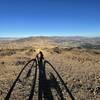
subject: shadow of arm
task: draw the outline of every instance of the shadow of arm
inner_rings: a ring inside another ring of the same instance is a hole
[[[50,65],[57,75],[62,83],[63,87],[64,86],[66,90],[66,92],[68,92],[71,99],[74,100],[76,99],[74,97],[68,88],[59,74],[53,66],[49,61],[45,60],[44,63],[46,66],[46,63]]]
[[[19,78],[23,71],[28,65],[30,62],[35,61],[35,59],[31,59],[33,60],[28,61],[28,63],[26,63],[26,64],[20,72],[16,79],[15,80],[12,86],[8,92],[7,97],[6,95],[5,100],[9,100],[11,94]]]

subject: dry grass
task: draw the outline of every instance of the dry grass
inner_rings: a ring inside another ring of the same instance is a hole
[[[5,94],[10,87],[16,77],[22,68],[24,64],[24,62],[26,62],[30,59],[35,57],[37,52],[38,47],[44,53],[45,59],[49,60],[54,66],[56,70],[57,70],[64,80],[66,84],[71,91],[74,95],[76,99],[77,100],[99,100],[100,98],[100,54],[98,54],[94,52],[87,52],[86,50],[82,49],[69,49],[59,48],[54,49],[55,45],[51,45],[49,44],[43,45],[44,41],[42,44],[42,41],[40,46],[39,43],[36,45],[34,45],[34,43],[30,46],[26,46],[26,43],[24,46],[24,44],[20,46],[18,44],[14,43],[9,47],[5,45],[3,49],[3,46],[0,50],[0,100],[5,96]],[[17,62],[20,61],[22,62]],[[17,63],[19,64],[16,64]]]

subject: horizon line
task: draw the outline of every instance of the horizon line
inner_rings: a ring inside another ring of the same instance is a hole
[[[1,36],[0,38],[10,38],[8,39],[12,38],[16,38],[14,39],[21,38],[25,38],[38,37],[77,37],[90,38],[100,38],[100,36],[88,36],[76,35],[68,35],[64,36],[63,34],[63,36],[59,35],[49,36],[51,35],[39,35],[41,36],[37,35],[32,35],[34,36]]]

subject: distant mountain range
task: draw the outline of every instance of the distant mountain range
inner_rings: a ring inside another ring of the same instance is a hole
[[[100,49],[100,37],[89,38],[87,37],[81,37],[77,36],[73,37],[60,37],[56,36],[52,37],[44,36],[39,36],[37,37],[20,38],[0,38],[1,43],[3,41],[5,41],[7,44],[8,40],[9,42],[12,41],[14,41],[10,43],[15,43],[19,45],[23,44],[24,43],[27,47],[27,45],[31,45],[29,46],[36,44],[43,44],[41,45],[52,44],[50,45],[55,44],[59,46],[70,47],[78,47],[85,48],[96,49]]]
[[[5,37],[0,37],[0,41],[11,40],[15,40],[20,38],[13,38],[7,37],[3,38]]]
[[[70,40],[79,40],[88,39],[92,40],[90,39],[100,40],[100,37],[93,37],[89,38],[89,37],[75,36],[67,36],[69,37],[65,36],[67,37],[61,36],[36,36],[32,37],[27,37],[25,38],[21,37],[23,38],[10,37],[0,37],[0,40],[13,40],[22,39],[26,39],[39,38],[43,39],[46,38],[52,39],[56,39],[67,40],[65,39]]]

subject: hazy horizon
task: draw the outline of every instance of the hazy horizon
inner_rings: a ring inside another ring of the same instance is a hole
[[[7,39],[5,38],[11,39],[24,38],[39,37],[64,37],[69,38],[67,37],[72,38],[74,37],[79,38],[100,38],[100,36],[90,36],[92,37],[86,36],[56,36],[58,35],[54,36],[49,36],[43,35],[37,36],[39,35],[35,36],[37,35],[33,36],[21,36],[23,37],[17,36],[19,37],[10,36],[6,37],[8,36],[0,36],[1,39]]]

